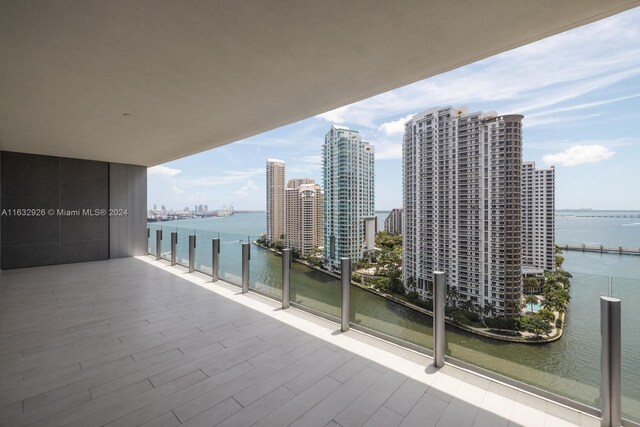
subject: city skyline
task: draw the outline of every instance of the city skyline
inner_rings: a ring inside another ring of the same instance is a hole
[[[506,114],[524,114],[523,156],[541,166],[555,165],[559,185],[557,191],[557,209],[579,208],[640,210],[640,195],[629,191],[622,183],[640,180],[640,173],[633,161],[640,157],[640,129],[636,124],[640,119],[640,10],[632,10],[395,90],[213,150],[164,164],[149,170],[149,205],[162,204],[174,209],[204,203],[214,208],[232,203],[239,209],[262,209],[265,204],[264,185],[264,157],[280,157],[288,163],[291,177],[307,176],[319,182],[321,177],[320,149],[327,125],[336,123],[359,129],[376,148],[376,210],[388,210],[401,206],[401,136],[403,124],[415,113],[434,106],[468,105],[479,111],[500,111]]]

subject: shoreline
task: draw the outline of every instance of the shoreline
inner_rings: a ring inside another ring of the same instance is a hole
[[[555,334],[543,339],[531,339],[527,337],[518,337],[496,334],[477,328],[452,322],[449,318],[445,316],[445,323],[453,327],[471,334],[498,341],[523,344],[548,344],[557,341],[562,337],[564,328],[554,328]],[[393,295],[383,293],[371,288],[363,286],[356,282],[351,281],[351,285],[404,306],[408,308],[422,313],[433,318],[433,312],[403,300]],[[301,259],[292,259],[293,262],[299,263],[315,270],[331,276],[340,280],[340,275],[324,269],[315,266]],[[261,248],[270,251],[275,254],[281,256],[281,252],[263,245],[254,240],[252,243]],[[565,317],[565,313],[561,317],[564,326]],[[506,330],[512,333],[516,331]]]

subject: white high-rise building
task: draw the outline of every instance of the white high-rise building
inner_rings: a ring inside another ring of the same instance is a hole
[[[307,255],[323,244],[323,216],[324,196],[321,187],[312,179],[306,178],[288,180],[285,192],[285,245],[298,251],[303,255]]]
[[[424,296],[432,285],[434,271],[446,271],[448,288],[457,290],[458,297],[450,302],[457,305],[467,300],[480,307],[492,304],[496,315],[510,315],[515,313],[522,293],[521,278],[521,192],[520,185],[522,140],[521,123],[523,116],[476,112],[448,107],[432,109],[416,115],[406,123],[403,145],[404,239],[403,273],[405,286],[415,283],[416,290]]]
[[[323,158],[324,216],[324,255],[329,267],[335,270],[339,270],[341,257],[348,257],[355,261],[361,258],[366,245],[365,232],[365,219],[374,216],[374,147],[367,142],[363,141],[358,131],[352,130],[342,126],[333,125],[326,135],[322,151]]]
[[[403,209],[399,208],[396,208],[391,211],[387,217],[384,222],[384,230],[391,233],[400,235],[403,234],[402,228],[403,218]]]
[[[554,270],[555,248],[555,170],[553,166],[547,169],[535,169],[535,162],[523,162],[522,167],[522,262],[524,267],[531,267],[550,271]]]
[[[275,243],[280,240],[284,232],[284,218],[285,176],[285,161],[274,159],[267,159],[266,164],[266,207],[267,229],[266,237],[268,242]]]

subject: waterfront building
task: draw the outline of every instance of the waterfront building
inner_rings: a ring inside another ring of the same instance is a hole
[[[269,243],[275,243],[280,240],[284,232],[284,203],[285,161],[274,159],[267,159],[266,164],[266,209],[267,229],[266,238]]]
[[[374,217],[374,147],[367,142],[363,141],[358,131],[334,124],[325,137],[325,141],[322,149],[323,165],[324,209],[324,256],[330,269],[339,270],[341,257],[348,257],[355,261],[361,258],[366,243],[364,218]]]
[[[414,287],[425,298],[432,286],[434,271],[446,271],[448,288],[457,291],[449,303],[458,305],[467,300],[479,307],[491,304],[496,315],[515,315],[522,292],[521,277],[521,193],[520,184],[522,139],[521,126],[522,116],[479,112],[469,113],[466,108],[457,109],[447,107],[431,109],[416,115],[406,123],[403,144],[404,235],[403,244],[403,271],[405,286]]]
[[[384,222],[384,230],[391,233],[400,235],[404,232],[402,231],[403,215],[403,208],[396,208],[391,211],[387,217]]]
[[[301,254],[308,255],[316,248],[323,245],[323,215],[324,197],[322,189],[313,179],[307,178],[289,179],[285,191],[285,221],[284,225],[285,245],[300,252]]]
[[[546,169],[536,169],[535,162],[523,162],[521,178],[522,198],[522,262],[523,266],[536,268],[550,271],[554,270],[555,248],[555,170],[553,166]]]
[[[364,233],[365,237],[364,244],[364,250],[366,251],[371,250],[375,248],[376,239],[377,231],[378,233],[377,226],[377,216],[370,217],[364,218]]]

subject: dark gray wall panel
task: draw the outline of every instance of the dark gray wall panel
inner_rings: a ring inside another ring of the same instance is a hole
[[[77,216],[60,216],[61,242],[96,241],[107,242],[109,225],[107,213],[109,206],[109,167],[108,163],[73,159],[60,159],[60,204],[61,208],[74,211],[88,209],[97,215],[87,215],[83,213]],[[104,210],[104,214],[96,213],[96,211]]]
[[[57,209],[59,205],[59,162],[57,158],[53,157],[7,152],[3,152],[1,161],[2,185],[0,190],[4,210],[21,209]],[[2,239],[2,246],[22,244],[51,243],[57,243],[60,237],[57,215],[33,216],[28,217],[6,214],[1,217]]]
[[[46,209],[46,216],[25,216],[3,215],[0,224],[1,247],[0,268],[5,269],[107,259],[109,254],[109,221],[107,215],[89,216],[83,214],[82,209],[108,209],[109,197],[109,163],[19,153],[3,152],[0,161],[0,197],[3,209]],[[77,216],[60,215],[58,210],[81,210]]]
[[[4,246],[2,249],[2,269],[19,268],[60,264],[60,246],[58,242],[55,243],[31,244],[25,245],[18,245]]]
[[[97,240],[95,241],[62,242],[61,241],[60,250],[60,264],[101,260],[109,259],[108,240]]]
[[[128,215],[110,217],[110,257],[114,258],[146,254],[147,239],[146,230],[146,187],[146,167],[141,166],[111,163],[110,168],[110,208],[116,210],[126,210]]]

